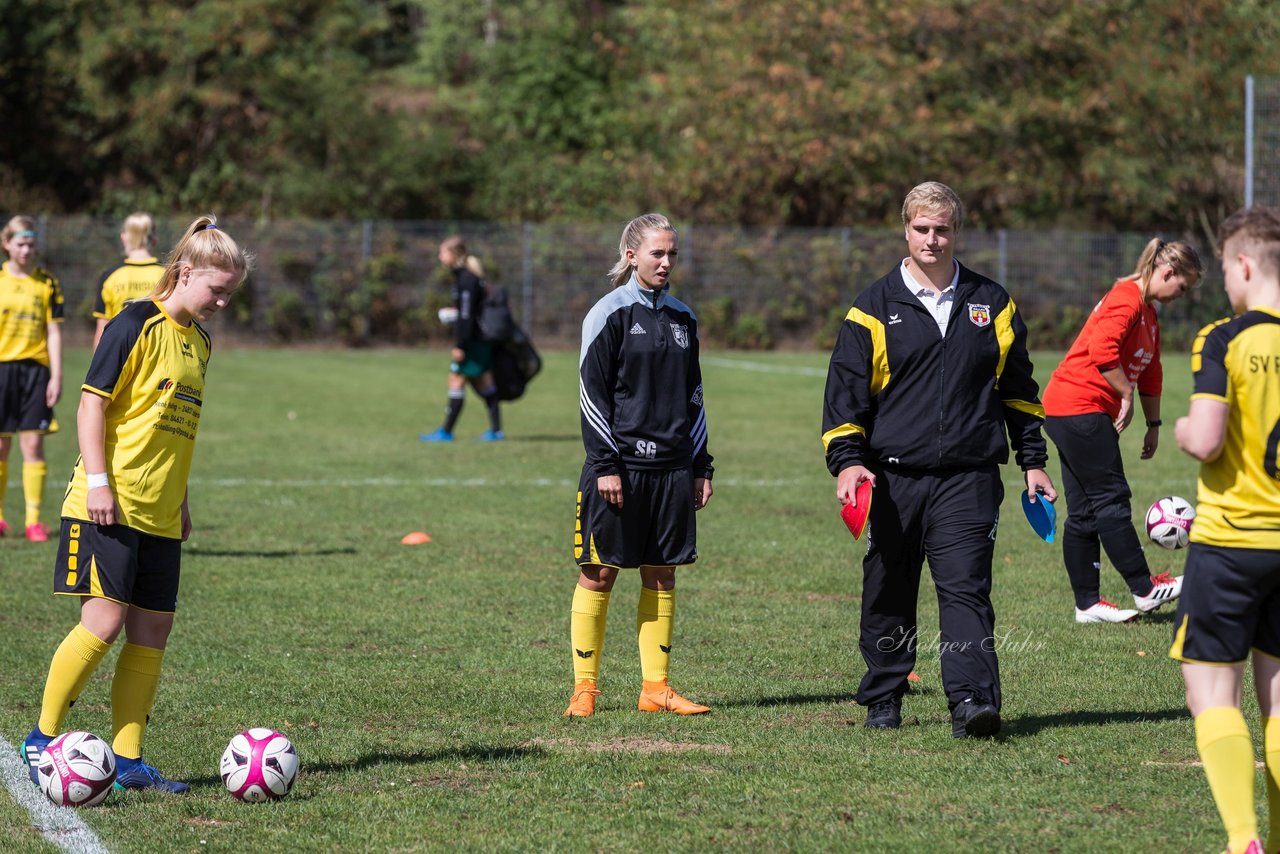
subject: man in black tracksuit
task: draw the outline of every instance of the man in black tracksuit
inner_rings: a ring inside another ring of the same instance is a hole
[[[1048,454],[1039,428],[1044,416],[1026,347],[1026,329],[1010,296],[1000,285],[954,261],[954,241],[963,217],[962,203],[950,188],[932,181],[913,189],[902,206],[910,257],[858,296],[840,330],[830,363],[824,399],[823,434],[828,469],[838,478],[837,497],[849,504],[860,481],[871,480],[874,489],[864,570],[860,647],[867,668],[856,697],[869,708],[866,726],[893,729],[901,724],[901,698],[916,660],[916,645],[934,640],[917,636],[916,609],[923,558],[928,558],[939,601],[940,631],[936,641],[955,737],[994,735],[999,729],[1001,700],[991,599],[992,560],[1003,487],[998,466],[1008,460],[1010,440],[1031,492],[1053,501],[1057,494],[1044,469]]]

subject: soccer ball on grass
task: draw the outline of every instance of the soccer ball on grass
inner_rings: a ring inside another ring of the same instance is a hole
[[[82,731],[71,731],[61,735],[48,744],[38,758],[37,771],[40,788],[49,799],[58,806],[91,807],[102,803],[111,792],[117,773],[115,755],[105,741],[90,733]]]
[[[1196,515],[1194,507],[1183,498],[1175,496],[1159,498],[1149,508],[1146,515],[1146,527],[1148,536],[1155,544],[1168,549],[1182,549],[1188,545],[1191,527]]]
[[[299,766],[298,756],[292,742],[285,736],[271,728],[251,728],[234,736],[221,757],[220,772],[225,787],[237,799],[253,803],[281,799],[287,795],[295,782]]]

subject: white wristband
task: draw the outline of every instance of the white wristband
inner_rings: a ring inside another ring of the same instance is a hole
[[[105,472],[96,474],[86,473],[87,485],[90,490],[97,488],[105,487],[109,487],[108,476]]]

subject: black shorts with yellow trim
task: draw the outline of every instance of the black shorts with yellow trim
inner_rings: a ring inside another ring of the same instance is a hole
[[[1280,657],[1280,552],[1260,549],[1230,548],[1193,542],[1189,548],[1182,589],[1177,608],[1173,642],[1169,652],[1170,657],[1186,663],[1234,664],[1246,661],[1251,648],[1273,657]]]
[[[33,360],[22,360],[11,362],[0,362],[0,435],[11,435],[17,432],[30,432],[53,433],[58,431],[52,408],[47,405],[47,389],[51,374],[49,367]]]
[[[100,526],[90,522],[63,518],[54,573],[54,594],[101,597],[146,610],[165,613],[175,613],[180,579],[181,541],[151,535],[123,525]]]
[[[585,466],[578,486],[574,549],[575,560],[581,566],[596,565],[620,568],[679,566],[693,563],[697,560],[693,476],[691,469],[665,470],[625,469],[621,472],[624,505],[621,509],[604,501],[597,489],[597,476]]]

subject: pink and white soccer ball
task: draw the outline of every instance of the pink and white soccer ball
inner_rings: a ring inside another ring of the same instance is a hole
[[[55,738],[38,757],[37,770],[40,787],[50,801],[59,806],[89,807],[98,805],[109,796],[116,778],[116,757],[108,744],[97,736],[83,731],[72,731]]]
[[[299,766],[299,760],[293,744],[286,736],[270,728],[251,728],[234,736],[221,757],[220,772],[224,785],[231,794],[240,800],[253,803],[281,799],[287,795],[295,782]]]
[[[1149,508],[1146,515],[1146,527],[1148,535],[1152,542],[1167,549],[1182,549],[1188,545],[1190,532],[1196,513],[1194,507],[1182,497],[1171,496],[1158,499]]]

